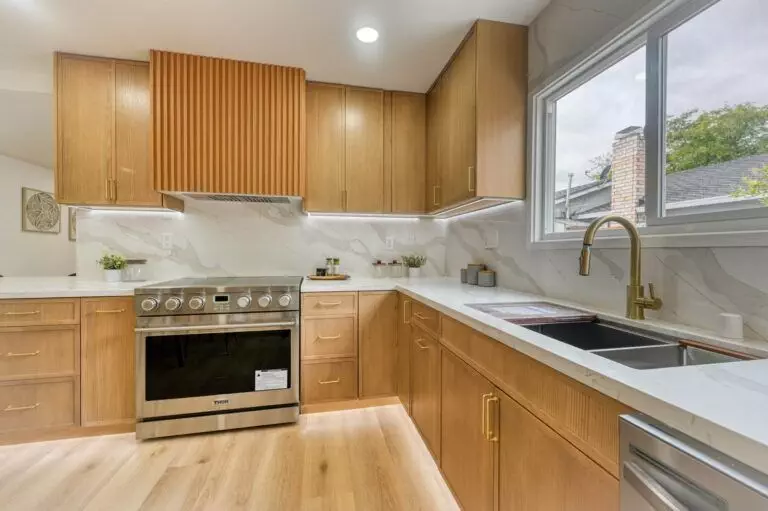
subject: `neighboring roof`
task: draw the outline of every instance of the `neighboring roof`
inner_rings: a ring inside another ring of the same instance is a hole
[[[575,186],[571,188],[571,194],[572,196],[580,193],[585,192],[593,188],[598,188],[605,183],[602,181],[594,181],[589,183]],[[567,190],[563,189],[555,192],[555,200],[557,201],[565,198]]]
[[[728,162],[693,169],[666,175],[666,196],[667,202],[672,203],[687,200],[711,198],[729,195],[741,187],[744,177],[749,177],[755,170],[768,165],[768,154],[764,154],[741,158]]]

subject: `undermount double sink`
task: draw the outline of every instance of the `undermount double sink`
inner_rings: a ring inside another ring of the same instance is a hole
[[[539,302],[535,304],[479,304],[472,307],[510,322],[520,324],[526,328],[559,341],[636,369],[652,369],[732,362],[742,360],[741,358],[694,346],[667,336],[605,321],[586,314],[581,320],[547,322],[547,318],[521,320],[520,317],[510,318],[500,311],[508,311],[513,308],[537,305],[560,307],[546,302]]]

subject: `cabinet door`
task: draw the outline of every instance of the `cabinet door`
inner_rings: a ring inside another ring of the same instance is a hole
[[[433,211],[440,208],[440,194],[441,164],[444,159],[441,150],[445,149],[444,136],[446,132],[443,120],[444,116],[443,93],[443,80],[441,76],[427,96],[427,163],[426,186],[426,211]]]
[[[438,342],[430,337],[419,328],[412,328],[411,361],[411,415],[425,442],[435,458],[439,461],[441,452],[440,427],[440,400],[441,396],[440,349]]]
[[[482,511],[492,511],[494,506],[494,461],[498,444],[491,434],[491,405],[488,399],[494,399],[495,387],[482,376],[447,350],[442,350],[441,431],[441,466],[444,476],[456,495],[463,509]]]
[[[82,424],[86,426],[128,423],[135,420],[135,350],[134,324],[135,320],[132,297],[108,298],[82,298],[81,315],[82,356],[81,373]]]
[[[345,212],[384,212],[384,92],[380,90],[347,88],[345,108],[345,194]]]
[[[391,147],[392,159],[391,163],[392,181],[392,213],[421,213],[425,212],[426,138],[425,118],[426,112],[426,100],[424,94],[417,94],[392,92],[392,130]]]
[[[504,394],[499,392],[499,511],[617,511],[619,507],[618,492],[620,483],[603,469],[516,402]]]
[[[344,182],[345,144],[344,88],[340,86],[312,83],[308,83],[306,100],[307,118],[307,173],[308,187],[305,207],[306,211],[340,212],[344,210],[343,198]]]
[[[410,363],[411,329],[410,321],[411,309],[411,299],[402,294],[398,294],[398,301],[397,356],[397,389],[398,397],[408,413],[410,413],[411,407],[410,374]]]
[[[57,54],[55,75],[57,160],[55,176],[56,200],[64,204],[95,205],[112,204],[112,144],[114,129],[114,69],[112,61],[100,59]]]
[[[397,327],[397,292],[373,293],[360,292],[359,297],[358,313],[359,339],[360,397],[366,397],[395,395],[397,391],[396,371],[397,355],[396,339]]]
[[[115,194],[114,198],[117,204],[128,206],[155,206],[159,208],[162,204],[161,195],[155,191],[149,147],[150,137],[150,104],[149,65],[145,63],[115,62]]]
[[[447,97],[446,101],[447,151],[448,158],[446,164],[442,166],[441,184],[443,196],[442,206],[445,207],[475,196],[476,120],[476,37],[474,32],[465,42],[446,72],[445,83]]]

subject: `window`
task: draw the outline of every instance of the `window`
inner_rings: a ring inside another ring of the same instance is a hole
[[[626,217],[649,234],[687,232],[696,224],[696,232],[704,232],[717,221],[720,232],[735,230],[734,226],[749,220],[768,216],[768,43],[768,3],[764,0],[674,0],[643,17],[618,37],[533,95],[534,129],[534,241],[575,238],[592,220],[611,213]],[[722,222],[732,222],[724,228]]]

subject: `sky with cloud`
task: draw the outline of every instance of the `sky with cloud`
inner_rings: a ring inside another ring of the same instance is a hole
[[[674,115],[692,109],[707,110],[747,102],[763,105],[768,104],[768,0],[722,0],[668,34],[668,61],[667,114]],[[573,184],[578,185],[591,181],[585,174],[592,158],[611,151],[614,133],[631,125],[645,126],[645,50],[644,46],[557,102],[556,190],[567,187],[568,172],[574,174]]]

